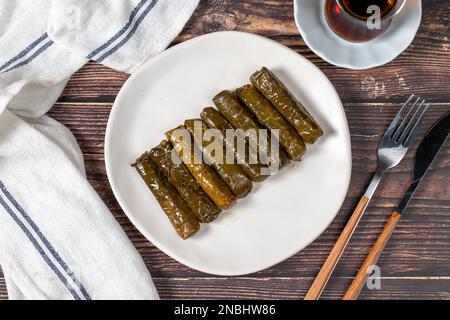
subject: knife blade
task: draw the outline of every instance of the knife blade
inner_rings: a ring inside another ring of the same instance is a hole
[[[415,158],[413,180],[396,210],[400,215],[404,212],[415,193],[423,178],[427,172],[431,164],[443,146],[450,132],[450,111],[445,116],[440,119],[428,132],[422,140],[417,150]]]

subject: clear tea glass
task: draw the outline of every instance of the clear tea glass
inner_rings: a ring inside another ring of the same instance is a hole
[[[367,42],[383,34],[390,26],[393,18],[401,12],[405,5],[406,0],[326,0],[325,5],[325,13],[329,26],[336,34],[345,39],[354,42]]]

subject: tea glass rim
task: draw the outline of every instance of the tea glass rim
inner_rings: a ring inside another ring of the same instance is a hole
[[[390,20],[392,19],[400,13],[404,7],[407,1],[408,0],[397,0],[396,4],[395,5],[397,8],[394,7],[387,15],[382,17],[383,20]],[[355,18],[360,19],[354,15],[351,15],[341,2],[343,0],[334,0],[339,7],[345,14],[353,18]],[[333,0],[329,0],[332,1],[334,1]]]

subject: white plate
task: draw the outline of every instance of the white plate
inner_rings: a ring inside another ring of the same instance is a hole
[[[106,168],[114,194],[128,217],[146,238],[171,257],[192,268],[208,273],[220,275],[242,275],[265,269],[286,259],[305,247],[323,232],[338,212],[347,192],[351,174],[351,150],[348,128],[342,104],[332,84],[320,70],[307,60],[290,49],[268,39],[250,34],[234,32],[220,32],[195,38],[178,45],[162,53],[144,65],[128,79],[115,101],[107,127],[105,151]],[[219,219],[208,225],[202,225],[200,232],[190,239],[183,241],[178,237],[155,199],[130,164],[144,151],[158,144],[166,131],[177,126],[189,118],[198,117],[203,107],[211,105],[211,98],[223,89],[233,89],[248,82],[249,76],[263,65],[271,68],[306,105],[325,131],[325,136],[307,152],[303,161],[256,185],[253,192],[231,209],[222,213]]]
[[[394,59],[404,51],[410,45],[414,38],[420,25],[422,14],[422,4],[421,0],[408,0],[399,15],[395,17],[389,29],[381,36],[371,41],[364,43],[356,43],[347,41],[336,35],[330,28],[326,20],[324,12],[325,0],[294,0],[294,14],[296,23],[303,39],[310,49],[323,59],[328,62],[334,65],[350,69],[362,70],[371,68],[386,64]]]

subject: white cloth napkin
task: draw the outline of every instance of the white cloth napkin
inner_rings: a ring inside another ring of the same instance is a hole
[[[119,70],[130,72],[157,53],[165,49],[182,28],[196,7],[199,0],[50,0],[35,1],[9,0],[0,2],[0,262],[5,276],[9,299],[157,299],[158,295],[144,262],[108,209],[86,180],[82,155],[74,138],[67,128],[45,115],[61,93],[69,77],[90,59]]]

